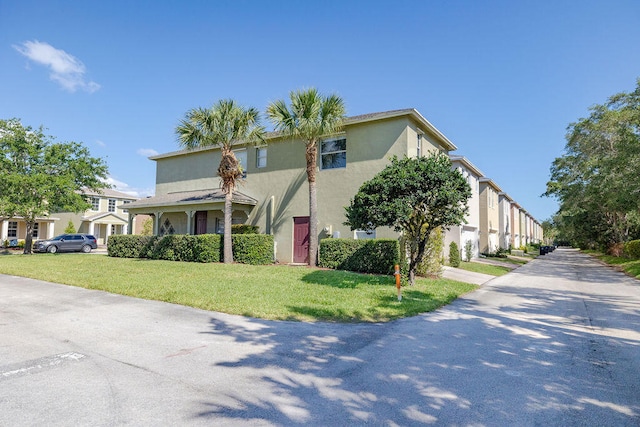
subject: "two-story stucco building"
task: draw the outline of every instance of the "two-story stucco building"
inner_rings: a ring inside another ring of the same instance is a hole
[[[70,221],[73,223],[76,232],[91,234],[95,236],[99,244],[106,244],[109,236],[113,234],[128,234],[130,224],[128,211],[125,206],[130,203],[135,201],[137,198],[122,192],[111,189],[103,189],[100,193],[86,190],[83,194],[88,198],[92,206],[83,213],[63,212],[54,213],[57,220],[54,224],[54,231],[55,235],[63,234]]]
[[[350,117],[346,121],[343,132],[325,139],[319,145],[317,172],[318,228],[319,238],[336,237],[368,238],[375,237],[397,237],[397,233],[387,228],[380,228],[372,232],[360,231],[353,232],[342,223],[346,220],[344,210],[361,185],[387,166],[391,156],[420,156],[432,151],[448,152],[457,148],[415,109],[404,109]],[[308,261],[306,247],[309,232],[308,191],[305,168],[305,144],[270,133],[265,146],[251,147],[238,145],[235,154],[241,161],[246,177],[233,196],[233,222],[257,225],[261,233],[274,234],[276,260],[285,263],[304,263]],[[220,159],[220,151],[216,146],[190,150],[182,150],[150,157],[156,164],[156,196],[133,202],[127,206],[132,217],[138,214],[148,214],[154,216],[154,234],[196,234],[222,232],[224,198],[216,172]]]

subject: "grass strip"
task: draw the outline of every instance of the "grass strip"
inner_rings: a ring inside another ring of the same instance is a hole
[[[407,317],[434,310],[477,288],[477,286],[445,279],[417,278],[415,286],[403,288],[403,301],[398,302],[393,276],[383,276],[305,267],[275,266],[255,266],[240,264],[227,265],[218,263],[205,264],[118,258],[101,255],[73,254],[36,254],[26,255],[0,256],[0,273],[20,276],[147,299],[169,302],[208,310],[259,318],[277,320],[349,322],[382,322]]]

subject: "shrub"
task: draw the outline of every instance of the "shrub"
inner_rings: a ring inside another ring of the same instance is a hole
[[[64,233],[66,233],[71,234],[76,233],[76,229],[71,219],[69,221],[64,231]]]
[[[232,236],[232,240],[233,258],[235,262],[257,265],[272,264],[274,261],[274,242],[273,235],[251,234],[237,234]],[[220,249],[223,250],[223,245],[222,243]]]
[[[444,246],[444,235],[442,232],[441,228],[433,230],[429,239],[422,262],[418,265],[416,273],[421,276],[428,277],[439,277],[442,272],[443,259],[442,254]]]
[[[319,250],[319,267],[330,268],[360,272],[364,273],[385,274],[394,274],[394,265],[401,264],[400,250],[400,246],[398,241],[394,239],[368,239],[358,240],[339,238],[321,239]]]
[[[459,251],[458,246],[455,242],[451,242],[449,246],[449,262],[450,266],[455,267],[457,267],[456,268],[460,266],[461,259]]]
[[[470,262],[473,254],[473,243],[471,240],[467,240],[465,243],[464,249],[465,251],[465,260],[466,262]]]
[[[633,240],[626,243],[624,248],[624,252],[627,257],[633,259],[640,259],[640,240]]]
[[[202,235],[168,235],[163,237],[157,236],[129,235],[111,235],[108,242],[108,255],[115,257],[161,259],[165,260],[199,262],[220,262],[220,236],[212,234]]]
[[[255,225],[243,224],[234,224],[231,226],[232,232],[232,234],[258,234],[259,228],[259,227]]]
[[[132,258],[147,258],[148,256],[149,247],[153,245],[157,237],[153,236],[127,235],[123,233],[118,235],[111,235],[108,240],[107,251],[109,256],[115,257]]]

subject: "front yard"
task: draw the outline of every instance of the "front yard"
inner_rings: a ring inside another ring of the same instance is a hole
[[[0,274],[16,275],[136,297],[185,305],[208,310],[274,320],[355,322],[378,322],[413,316],[436,309],[477,288],[477,286],[444,279],[433,279],[418,278],[414,287],[403,287],[403,301],[398,303],[393,277],[361,274],[305,267],[208,264],[117,258],[100,255],[74,254],[0,255]]]

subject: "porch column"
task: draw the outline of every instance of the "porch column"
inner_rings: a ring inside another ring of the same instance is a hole
[[[94,225],[95,225],[93,221],[90,221],[89,224],[88,230],[88,234],[92,235],[96,234],[94,232]]]
[[[54,222],[50,222],[48,223],[47,224],[47,230],[45,238],[48,239],[54,237]]]
[[[112,228],[111,224],[106,224],[106,234],[104,240],[104,244],[106,244],[108,243],[108,239],[112,233]]]
[[[158,235],[159,233],[160,224],[162,213],[163,212],[156,212],[154,213],[155,219],[153,227],[153,233],[154,235]]]
[[[4,240],[8,239],[7,238],[8,230],[8,222],[6,219],[1,221],[1,231],[0,238],[3,240],[0,243],[4,244]]]
[[[185,234],[190,235],[188,234],[192,234],[193,226],[193,217],[195,213],[195,211],[185,211],[185,213],[187,216],[187,229]]]
[[[129,213],[128,220],[128,225],[127,225],[123,234],[134,234],[134,226],[133,228],[134,221],[136,214]]]

